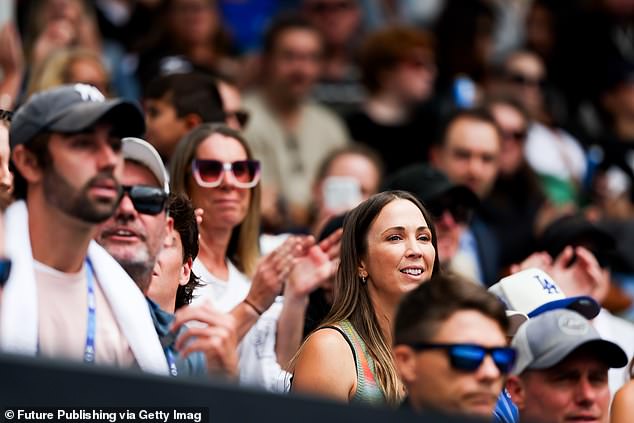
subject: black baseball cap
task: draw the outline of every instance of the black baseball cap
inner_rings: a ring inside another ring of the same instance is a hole
[[[567,215],[559,218],[552,222],[544,231],[538,242],[541,250],[545,251],[553,257],[557,257],[562,252],[566,246],[584,246],[590,249],[599,261],[602,267],[613,261],[616,257],[615,252],[616,242],[612,235],[602,228],[590,221],[582,215]]]
[[[432,204],[441,197],[450,196],[458,200],[463,204],[472,208],[478,207],[479,202],[478,197],[466,186],[453,183],[449,179],[443,172],[423,163],[406,166],[388,177],[383,187],[384,190],[402,190],[410,192],[416,196],[423,204],[427,205]]]
[[[67,84],[34,94],[21,106],[13,116],[10,132],[10,142],[11,148],[21,144],[27,144],[38,134],[44,131],[66,133],[74,133],[82,131],[101,121],[107,121],[113,125],[113,132],[123,137],[128,136],[141,137],[145,131],[145,125],[144,116],[139,106],[132,102],[122,99],[114,99],[106,100],[102,93],[95,87],[85,84]]]

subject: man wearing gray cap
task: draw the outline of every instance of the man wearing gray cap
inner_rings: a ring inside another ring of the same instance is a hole
[[[560,423],[571,421],[598,422],[607,422],[609,418],[609,409],[610,393],[608,383],[608,368],[621,368],[627,364],[627,356],[619,346],[602,338],[586,318],[574,311],[563,309],[558,309],[545,312],[532,318],[520,326],[512,342],[518,353],[515,369],[507,382],[507,389],[518,408],[523,421],[548,422]]]
[[[96,238],[97,242],[106,249],[134,280],[143,294],[148,295],[157,258],[162,248],[169,248],[176,240],[174,232],[174,219],[167,214],[166,205],[169,192],[168,176],[158,151],[147,142],[139,138],[127,137],[122,140],[124,167],[122,181],[124,194],[112,217],[100,226]],[[183,321],[194,320],[205,323],[204,327],[196,328],[196,341],[188,344],[190,354],[179,354],[175,346],[179,337],[187,338],[187,326],[181,325],[176,333],[170,331],[175,316],[160,307],[148,297],[149,308],[167,360],[171,376],[207,375],[207,367],[210,372],[237,375],[237,337],[232,316],[203,305],[189,308]],[[191,272],[191,262],[183,271]]]
[[[138,106],[123,100],[106,100],[96,88],[82,84],[61,86],[35,94],[14,114],[10,132],[11,164],[15,172],[15,193],[18,200],[6,212],[7,239],[11,239],[6,252],[13,261],[12,272],[2,297],[0,340],[3,349],[23,354],[65,358],[84,362],[122,366],[137,366],[146,371],[162,374],[168,374],[168,367],[143,296],[123,269],[92,239],[97,224],[111,217],[120,200],[123,165],[121,142],[122,135],[141,135],[145,129],[143,116]]]

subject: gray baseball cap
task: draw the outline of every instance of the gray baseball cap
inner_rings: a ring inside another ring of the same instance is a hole
[[[123,156],[125,160],[130,160],[141,164],[148,168],[154,175],[165,192],[169,194],[169,177],[167,172],[158,152],[153,146],[143,139],[132,137],[127,137],[122,139],[122,146]]]
[[[518,375],[529,369],[547,369],[556,365],[580,347],[592,348],[597,352],[597,356],[611,368],[619,368],[624,366],[629,362],[626,353],[615,343],[602,339],[597,331],[586,318],[574,311],[566,309],[556,309],[541,314],[532,318],[520,326],[511,344],[517,351],[517,359],[513,373]]]
[[[84,84],[67,84],[34,94],[17,111],[13,116],[10,132],[10,144],[12,149],[17,145],[29,143],[34,136],[45,131],[65,133],[75,133],[89,128],[99,121],[105,120],[113,125],[113,131],[117,134],[123,136],[142,136],[145,131],[145,125],[143,113],[135,103],[121,99],[106,100],[102,93],[95,87]]]

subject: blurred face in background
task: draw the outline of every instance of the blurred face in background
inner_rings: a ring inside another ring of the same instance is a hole
[[[339,155],[332,161],[323,178],[317,182],[313,188],[313,193],[318,219],[349,210],[379,191],[380,171],[376,166],[374,162],[364,155],[353,152],[346,152]],[[344,196],[348,198],[337,198]]]
[[[82,83],[94,86],[107,97],[109,93],[109,84],[107,71],[101,63],[87,57],[85,57],[76,59],[70,63],[67,72],[67,77],[65,82],[70,83]]]
[[[367,199],[378,191],[380,180],[380,174],[374,163],[366,157],[360,154],[350,153],[346,153],[337,157],[332,163],[327,173],[327,176],[346,177],[351,177],[355,179],[359,182],[361,193],[361,197],[363,201]]]
[[[500,137],[496,127],[489,122],[466,116],[456,118],[451,124],[442,143],[434,157],[434,165],[447,174],[450,180],[457,184],[462,184],[468,187],[480,198],[487,197],[495,181],[497,175],[500,150]]]
[[[217,6],[214,0],[172,0],[169,9],[167,19],[167,29],[176,42],[180,43],[186,47],[198,45],[207,43],[211,41],[212,37],[218,30],[219,21],[218,19]]]
[[[512,175],[518,170],[524,161],[524,144],[527,134],[527,123],[521,113],[509,104],[502,103],[498,103],[491,107],[491,112],[501,131],[502,135],[502,141],[499,160],[499,171],[501,175]]]
[[[317,32],[309,29],[301,28],[289,28],[278,35],[273,49],[267,58],[267,83],[275,94],[282,97],[287,101],[299,102],[308,96],[321,72],[321,55],[322,51],[321,40]]]
[[[361,12],[356,0],[305,0],[304,5],[305,15],[318,30],[322,34],[324,41],[327,46],[340,47],[346,47],[359,29],[361,21]]]
[[[543,113],[544,103],[543,91],[546,79],[545,69],[542,61],[537,55],[527,52],[518,52],[507,59],[505,66],[505,86],[508,93],[523,104],[531,116],[538,117]]]
[[[161,99],[146,99],[144,102],[144,107],[146,126],[146,138],[157,150],[164,159],[171,156],[178,142],[190,129],[187,120],[178,116],[176,109],[168,99],[168,95]]]
[[[394,93],[397,97],[402,99],[407,103],[415,103],[423,101],[431,97],[436,76],[436,67],[434,61],[433,54],[429,51],[419,47],[411,50],[408,55],[399,61],[392,70],[385,73],[384,80],[384,84],[390,92]]]

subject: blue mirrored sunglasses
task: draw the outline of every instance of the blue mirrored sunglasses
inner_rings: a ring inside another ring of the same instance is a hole
[[[8,280],[9,279],[12,263],[11,259],[5,258],[0,258],[0,286],[4,286]]]
[[[472,372],[478,369],[484,360],[487,354],[491,356],[496,366],[502,374],[510,373],[515,363],[516,355],[515,349],[511,347],[495,347],[489,348],[475,344],[452,344],[430,343],[413,343],[408,345],[416,351],[421,351],[431,349],[442,349],[446,351],[449,357],[452,367],[458,370]]]

